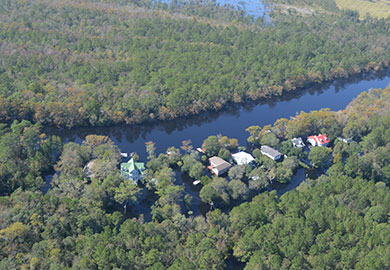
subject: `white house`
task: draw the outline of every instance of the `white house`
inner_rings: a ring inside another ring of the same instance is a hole
[[[251,164],[254,160],[253,156],[251,154],[244,152],[240,152],[238,153],[232,154],[232,157],[235,162],[239,165],[247,165]]]
[[[323,134],[321,134],[317,135],[309,136],[307,141],[313,146],[328,146],[328,145],[330,141],[327,136]]]

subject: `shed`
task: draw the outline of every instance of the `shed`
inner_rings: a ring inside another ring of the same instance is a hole
[[[221,175],[229,170],[230,167],[231,169],[231,164],[222,159],[218,157],[214,156],[209,159],[210,165],[208,168],[212,172],[216,175],[218,176]]]
[[[248,165],[252,163],[253,163],[254,159],[252,155],[248,153],[242,151],[237,153],[236,153],[232,155],[233,160],[239,165]]]
[[[265,145],[261,146],[261,150],[260,148],[262,154],[274,160],[278,160],[282,157],[282,153],[281,153],[277,150]]]

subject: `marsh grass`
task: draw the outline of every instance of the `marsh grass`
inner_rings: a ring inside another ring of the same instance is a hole
[[[355,10],[359,12],[361,17],[362,18],[366,17],[368,13],[371,16],[381,18],[387,18],[390,14],[390,0],[335,0],[337,4],[337,6],[341,9],[348,9]]]

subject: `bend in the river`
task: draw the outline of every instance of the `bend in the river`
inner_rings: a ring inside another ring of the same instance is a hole
[[[149,123],[141,125],[131,126],[124,125],[108,127],[86,127],[74,128],[67,130],[51,128],[47,128],[46,133],[54,135],[58,135],[65,141],[81,142],[87,135],[94,134],[109,136],[119,147],[123,153],[137,152],[141,159],[146,159],[145,142],[153,140],[156,144],[157,152],[164,152],[170,146],[180,147],[182,141],[190,139],[195,147],[200,146],[203,140],[211,135],[221,134],[239,140],[240,145],[245,145],[248,134],[245,130],[248,126],[257,125],[261,126],[272,124],[278,119],[291,117],[302,111],[307,112],[324,108],[335,110],[343,109],[356,97],[362,92],[372,88],[384,88],[389,85],[390,76],[386,74],[381,76],[368,75],[341,80],[318,87],[309,88],[288,93],[280,97],[262,100],[256,102],[228,108],[218,112],[203,113],[199,115],[161,122]]]

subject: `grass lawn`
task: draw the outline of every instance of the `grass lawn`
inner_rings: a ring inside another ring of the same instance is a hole
[[[374,17],[385,18],[389,16],[390,16],[390,0],[335,0],[337,4],[340,9],[346,9],[355,10],[359,12],[361,17],[365,17],[367,13]]]

